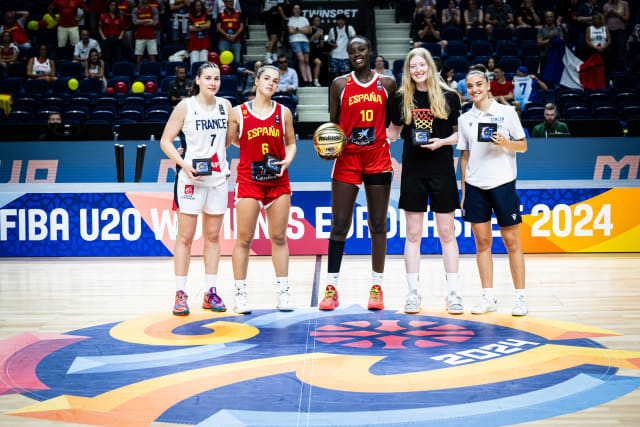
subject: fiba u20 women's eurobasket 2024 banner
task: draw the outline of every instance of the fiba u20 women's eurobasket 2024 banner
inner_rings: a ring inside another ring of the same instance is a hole
[[[177,229],[177,214],[172,208],[172,193],[132,192],[124,193],[0,193],[0,257],[43,256],[167,256],[173,253]],[[640,188],[597,188],[531,189],[518,189],[523,219],[521,234],[523,250],[528,253],[601,252],[640,252],[640,224],[635,213],[640,201]],[[298,191],[294,189],[288,229],[288,242],[291,255],[326,254],[331,220],[331,191]],[[345,249],[346,254],[368,254],[370,250],[365,193],[360,191],[354,211],[353,221]],[[402,254],[404,249],[405,228],[403,211],[397,209],[398,190],[393,190],[388,215],[388,254]],[[470,224],[462,221],[458,210],[455,215],[455,229],[461,253],[475,253],[475,246]],[[425,215],[424,237],[421,250],[425,254],[441,252],[433,214]],[[231,207],[225,215],[221,236],[222,254],[230,254],[234,243],[235,212]],[[260,217],[252,248],[254,254],[270,254],[270,243],[267,236],[267,223],[263,212]],[[506,252],[499,235],[498,226],[494,224],[494,252]],[[194,256],[202,254],[202,239],[198,232],[193,247]],[[229,206],[233,207],[233,193],[229,192]]]

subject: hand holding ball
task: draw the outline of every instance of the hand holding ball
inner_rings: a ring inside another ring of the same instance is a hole
[[[337,125],[333,123],[325,123],[318,127],[314,133],[313,139],[314,147],[318,155],[325,160],[332,160],[338,157],[344,148],[347,138],[343,130]]]

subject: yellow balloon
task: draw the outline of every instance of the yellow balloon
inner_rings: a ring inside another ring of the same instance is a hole
[[[37,31],[39,26],[38,21],[32,20],[27,23],[27,29],[34,31]]]
[[[144,84],[142,83],[143,82],[137,81],[133,83],[132,88],[131,88],[133,93],[142,93],[144,90]]]
[[[57,25],[57,21],[49,14],[45,14],[43,17],[43,19],[47,24],[47,29],[51,29],[55,27]]]
[[[222,64],[229,64],[233,61],[234,57],[233,53],[230,51],[226,50],[221,53],[219,58],[220,58],[221,65]]]
[[[68,88],[74,91],[78,89],[79,83],[77,79],[73,78],[71,78],[68,82]]]

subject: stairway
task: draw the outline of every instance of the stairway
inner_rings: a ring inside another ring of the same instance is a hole
[[[259,60],[264,61],[268,39],[265,27],[263,24],[255,25],[250,24],[249,27],[251,38],[245,41],[247,52],[244,56],[244,61],[246,62],[254,60]]]
[[[405,59],[406,55],[410,49],[410,23],[395,23],[395,10],[391,9],[375,9],[375,22],[377,46],[377,53],[389,61],[390,67],[394,60],[399,59]]]

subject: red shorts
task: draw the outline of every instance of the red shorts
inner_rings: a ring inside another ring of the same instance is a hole
[[[340,156],[336,159],[332,174],[332,178],[338,181],[358,185],[362,183],[364,175],[388,172],[392,172],[393,170],[388,143],[369,150],[347,151],[343,151]]]
[[[268,208],[277,198],[284,194],[291,194],[290,182],[274,185],[265,185],[254,183],[237,182],[236,185],[234,198],[236,202],[241,199],[250,198],[257,200],[264,208]]]

